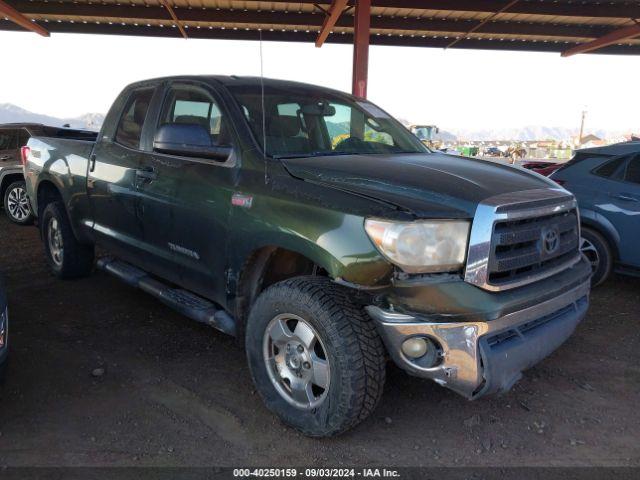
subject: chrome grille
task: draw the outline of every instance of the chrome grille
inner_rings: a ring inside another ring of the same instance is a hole
[[[512,221],[497,222],[494,227],[491,255],[489,262],[489,270],[488,283],[492,285],[500,285],[520,280],[530,276],[539,274],[550,268],[554,268],[575,257],[578,249],[579,238],[577,212],[571,211],[545,216]],[[545,248],[545,234],[555,238],[552,252]]]
[[[545,188],[498,195],[487,199],[478,205],[471,230],[464,280],[487,290],[498,291],[518,287],[548,277],[569,267],[579,260],[579,218],[576,201],[570,193],[560,188]]]

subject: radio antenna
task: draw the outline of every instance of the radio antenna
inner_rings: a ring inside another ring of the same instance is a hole
[[[266,124],[265,101],[264,76],[263,53],[263,40],[262,29],[259,29],[259,40],[260,62],[260,72],[261,94],[262,123],[264,168],[264,179],[265,185],[268,184],[268,178],[267,145]]]

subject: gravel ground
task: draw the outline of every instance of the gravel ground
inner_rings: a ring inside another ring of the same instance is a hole
[[[310,440],[285,427],[264,408],[252,385],[242,349],[229,337],[180,316],[152,298],[101,273],[79,281],[62,282],[48,274],[36,228],[15,226],[0,216],[0,272],[5,276],[10,300],[11,332],[11,360],[6,384],[0,388],[0,466],[321,466],[542,466],[640,466],[640,366],[640,279],[616,277],[593,293],[591,312],[572,338],[552,356],[528,372],[509,394],[470,402],[430,382],[412,378],[391,366],[382,404],[370,419],[354,430],[336,439]]]

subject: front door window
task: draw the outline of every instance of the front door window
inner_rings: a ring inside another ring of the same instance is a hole
[[[212,144],[221,146],[230,144],[227,134],[222,113],[218,104],[208,92],[200,87],[192,85],[176,85],[171,90],[166,100],[160,120],[160,124],[190,124],[201,125],[211,136]]]

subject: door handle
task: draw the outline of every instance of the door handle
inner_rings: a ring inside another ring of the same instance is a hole
[[[89,170],[90,172],[94,172],[95,171],[96,163],[96,154],[91,154],[90,159],[90,165]]]
[[[11,159],[12,157],[8,155],[3,155],[5,156],[0,156],[0,161],[5,161]]]
[[[153,167],[149,167],[149,168],[140,169],[136,170],[136,177],[145,181],[149,181],[149,182],[154,180],[157,179],[157,172]]]
[[[623,193],[613,196],[616,198],[625,201],[636,202],[640,201],[635,197],[629,194]]]

